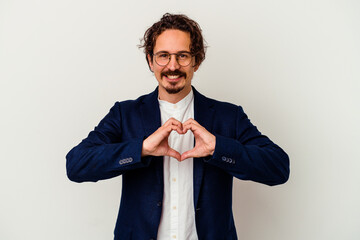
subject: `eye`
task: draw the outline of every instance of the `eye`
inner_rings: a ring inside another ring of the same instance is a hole
[[[169,54],[167,53],[162,53],[158,55],[159,58],[168,59],[169,58]]]
[[[179,53],[178,56],[179,59],[186,59],[190,57],[189,54],[185,53]]]

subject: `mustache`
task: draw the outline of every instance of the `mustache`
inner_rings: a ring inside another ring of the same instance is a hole
[[[161,77],[168,75],[179,75],[181,77],[185,77],[186,79],[186,75],[187,76],[185,72],[179,71],[181,70],[176,69],[175,71],[171,71],[169,70],[161,73]]]

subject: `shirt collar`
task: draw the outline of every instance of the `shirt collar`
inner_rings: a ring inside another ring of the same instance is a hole
[[[160,107],[163,108],[170,110],[179,110],[184,109],[192,102],[193,98],[193,91],[192,88],[188,95],[183,98],[183,99],[176,103],[175,104],[168,102],[167,101],[158,99]]]

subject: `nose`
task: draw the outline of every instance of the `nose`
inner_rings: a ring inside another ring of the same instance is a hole
[[[180,68],[180,66],[176,58],[177,57],[174,53],[174,55],[170,55],[170,60],[167,66],[169,69],[169,70],[173,71]]]

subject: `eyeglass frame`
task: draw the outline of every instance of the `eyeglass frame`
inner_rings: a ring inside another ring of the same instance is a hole
[[[180,66],[185,67],[189,66],[191,63],[191,59],[190,62],[186,65],[184,65],[180,64],[178,58],[179,58],[179,54],[187,53],[188,54],[192,57],[191,58],[195,56],[195,55],[190,52],[186,51],[180,51],[176,53],[170,53],[166,51],[160,51],[154,54],[151,55],[155,58],[155,59],[154,59],[156,63],[157,64],[162,67],[163,67],[169,64],[171,60],[171,55],[175,55],[176,62],[180,65]],[[168,62],[164,65],[159,64],[156,60],[156,56],[156,55],[161,54],[165,54],[163,53],[168,54],[169,54],[169,58]]]

